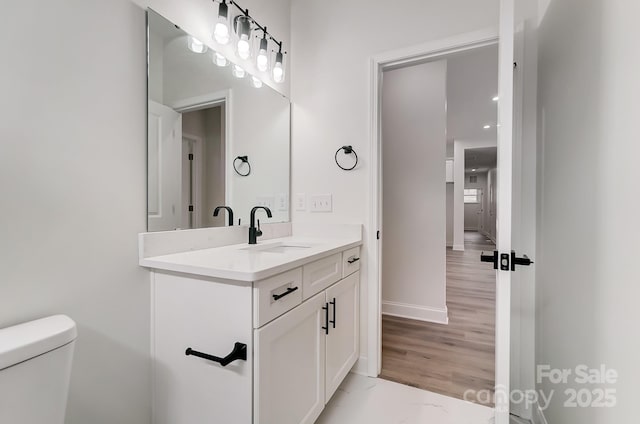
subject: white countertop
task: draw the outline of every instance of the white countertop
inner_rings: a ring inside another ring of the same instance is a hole
[[[245,243],[144,258],[140,259],[139,264],[149,268],[224,279],[242,281],[255,281],[264,279],[316,260],[362,244],[362,237],[332,238],[286,237],[259,242],[255,245],[249,245]],[[259,250],[278,246],[293,246],[293,248],[284,248],[279,251]]]

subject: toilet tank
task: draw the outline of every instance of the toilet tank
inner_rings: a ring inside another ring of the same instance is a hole
[[[0,329],[0,424],[64,424],[74,344],[77,334],[76,325],[68,316],[57,315],[6,328]]]

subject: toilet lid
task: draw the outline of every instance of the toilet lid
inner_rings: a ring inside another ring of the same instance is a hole
[[[0,330],[0,370],[17,364],[43,354],[72,342],[77,336],[76,322],[64,315],[56,315],[5,328]]]

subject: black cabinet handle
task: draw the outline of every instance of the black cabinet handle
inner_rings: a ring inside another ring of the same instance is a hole
[[[347,260],[347,262],[350,264],[352,264],[360,260],[360,258],[358,257],[352,257]]]
[[[335,296],[331,302],[329,302],[332,306],[333,304],[333,320],[329,321],[332,325],[334,329],[336,326],[336,299]]]
[[[186,349],[185,353],[186,357],[191,355],[212,361],[217,362],[224,367],[236,360],[247,360],[247,345],[243,343],[236,342],[232,351],[232,352],[223,358],[218,357],[204,353],[193,350],[190,347]]]
[[[329,333],[329,308],[328,303],[325,303],[325,307],[324,305],[322,308],[325,312],[325,318],[326,326],[321,327],[324,331],[325,329],[325,334],[328,335]]]
[[[298,289],[297,285],[296,287],[291,287],[287,288],[287,291],[281,294],[275,294],[273,295],[273,299],[277,301],[278,300],[298,290]]]

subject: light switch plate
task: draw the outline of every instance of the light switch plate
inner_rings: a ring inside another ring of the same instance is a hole
[[[312,195],[310,199],[310,212],[332,212],[332,194],[319,194],[317,195]]]
[[[276,200],[274,196],[260,196],[256,198],[256,206],[264,206],[269,208],[270,209],[274,209],[275,201]]]
[[[288,195],[284,193],[283,193],[276,195],[276,207],[278,211],[287,211],[288,209]]]
[[[306,211],[306,194],[304,193],[296,193],[294,198],[295,208],[296,211]]]

